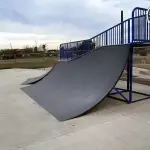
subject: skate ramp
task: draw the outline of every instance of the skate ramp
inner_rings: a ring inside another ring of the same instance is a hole
[[[65,65],[57,67],[57,69],[53,69],[44,79],[33,85],[21,89],[42,107],[50,113],[56,118],[61,121],[67,120],[78,116],[82,114],[90,109],[105,98],[115,85],[119,79],[124,69],[127,60],[130,47],[129,45],[122,45],[118,46],[113,46],[103,47],[99,49],[85,55],[77,59],[67,62]]]

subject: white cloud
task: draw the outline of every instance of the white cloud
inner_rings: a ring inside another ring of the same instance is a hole
[[[14,0],[12,1],[8,0],[0,1],[0,48],[10,47],[9,46],[10,41],[14,47],[22,47],[27,44],[28,45],[34,45],[36,40],[39,44],[49,43],[49,47],[57,47],[60,43],[65,42],[76,40],[85,39],[93,36],[114,25],[120,22],[120,10],[124,10],[124,14],[125,18],[131,17],[131,12],[134,7],[139,6],[148,8],[149,4],[149,1],[133,0],[81,0],[54,0],[56,1],[48,0]]]

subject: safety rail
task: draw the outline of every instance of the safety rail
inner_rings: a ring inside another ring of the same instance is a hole
[[[118,24],[101,33],[97,35],[92,38],[91,38],[94,43],[96,48],[99,47],[103,46],[114,45],[127,44],[131,42],[131,25],[132,19],[130,18],[126,20],[121,23]],[[122,29],[123,27],[123,36],[121,36],[122,32],[121,34]]]
[[[89,46],[91,45],[86,43],[91,41],[89,41],[89,39],[87,40],[78,41],[67,43],[61,44],[60,47],[60,59],[72,59],[83,54],[87,53],[91,48]],[[83,45],[83,43],[84,43],[86,44]],[[84,46],[84,49],[83,47]]]
[[[132,15],[132,38],[133,42],[150,42],[150,25],[147,20],[147,9],[138,7],[137,6],[134,10],[133,8]]]
[[[79,41],[64,43],[60,45],[60,59],[73,59],[73,58],[84,54],[96,48],[98,48],[104,46],[116,45],[127,44],[137,42],[150,42],[150,25],[147,21],[147,16],[146,18],[147,10],[148,9],[137,7],[132,11],[132,17],[127,19],[116,25],[93,37],[90,39]]]

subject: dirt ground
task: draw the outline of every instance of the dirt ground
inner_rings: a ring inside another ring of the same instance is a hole
[[[134,64],[134,68],[135,67],[146,69],[150,70],[150,64]]]
[[[150,64],[150,56],[134,56],[134,64]]]
[[[141,69],[142,71],[139,71],[139,75],[134,75],[133,78],[133,82],[142,84],[149,85],[150,87],[150,56],[134,56],[134,67],[138,69]],[[126,72],[124,72],[121,78],[121,80],[125,80],[124,81],[127,79],[126,74]],[[142,69],[146,69],[146,71],[143,71]],[[135,73],[136,72],[132,73],[135,74]]]

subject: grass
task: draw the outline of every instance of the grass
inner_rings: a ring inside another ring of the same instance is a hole
[[[58,58],[56,57],[44,57],[42,58],[32,58],[24,59],[8,60],[0,60],[0,69],[6,69],[19,68],[34,69],[42,68],[46,68],[50,67],[54,65]]]

